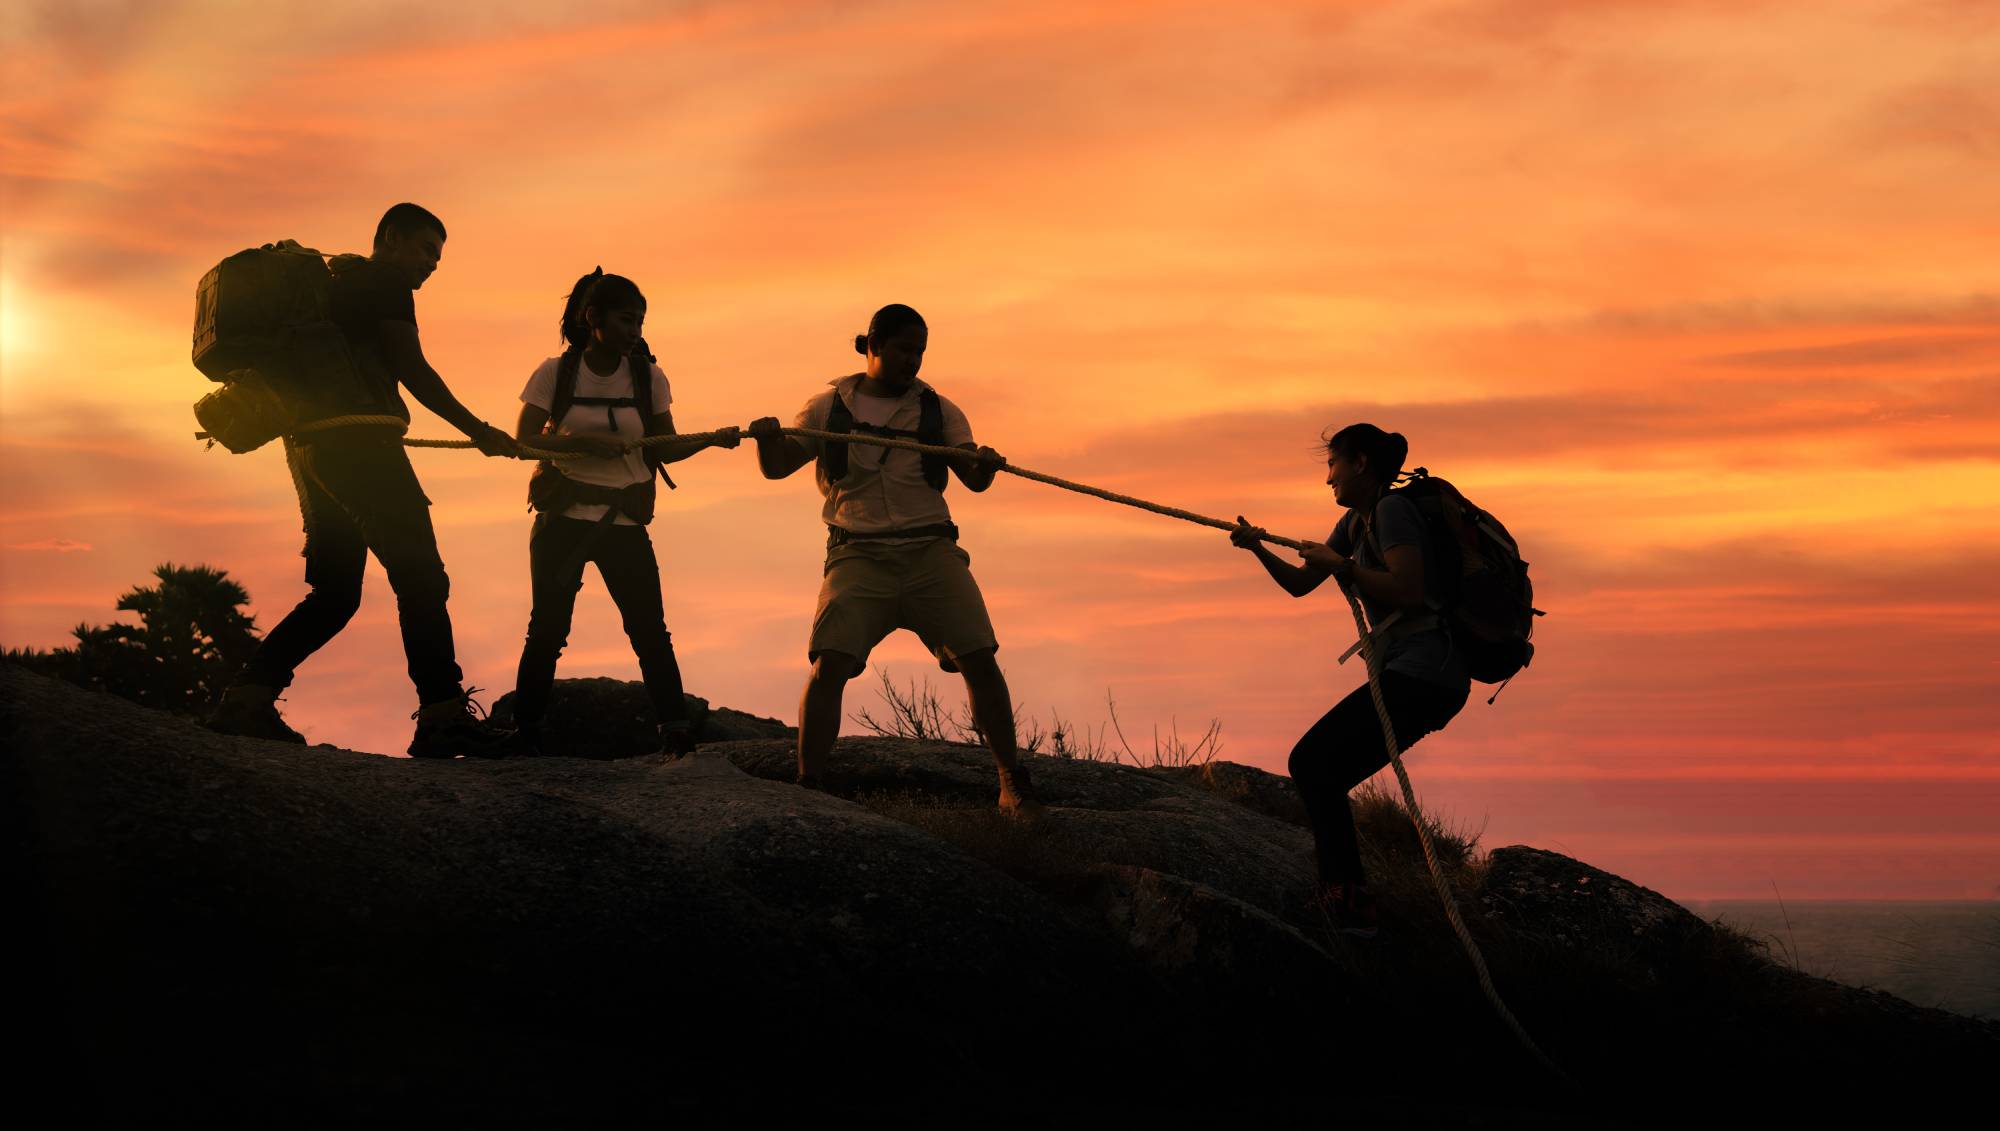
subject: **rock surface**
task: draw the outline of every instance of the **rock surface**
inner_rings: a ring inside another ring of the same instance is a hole
[[[657,714],[642,683],[602,677],[556,680],[544,722],[547,752],[553,756],[610,759],[651,755],[659,751]],[[776,719],[763,718],[727,708],[712,707],[706,699],[690,694],[684,696],[688,717],[700,742],[710,743],[754,739],[795,739],[797,730]],[[496,700],[492,713],[495,720],[511,726],[515,695],[510,691]]]
[[[21,969],[32,1049],[21,1075],[60,1096],[78,1120],[130,1121],[163,1111],[225,1123],[309,1120],[575,1123],[614,1116],[745,1124],[780,1113],[881,1125],[1324,1126],[1329,1088],[1349,1118],[1398,1126],[1593,1126],[1666,1122],[1705,1110],[1713,1093],[1783,1076],[1790,1115],[1860,1078],[1902,1096],[1947,1097],[2000,1049],[1994,1026],[1803,978],[1740,951],[1658,896],[1555,854],[1508,848],[1459,878],[1467,914],[1517,1015],[1588,1090],[1554,1090],[1493,1021],[1427,899],[1384,902],[1388,944],[1355,944],[1308,911],[1309,833],[1267,812],[1286,791],[1243,766],[1196,775],[1039,758],[1031,764],[1051,812],[1032,824],[996,815],[991,760],[978,748],[877,739],[842,740],[822,794],[790,786],[792,745],[782,736],[718,743],[679,763],[651,757],[436,763],[222,737],[132,705],[0,666],[0,789],[23,874],[15,891],[36,950]],[[1670,1097],[1635,1109],[1629,1094]]]
[[[1561,948],[1606,950],[1655,970],[1707,939],[1711,925],[1659,893],[1560,854],[1522,846],[1497,849],[1490,854],[1481,897],[1488,916]]]

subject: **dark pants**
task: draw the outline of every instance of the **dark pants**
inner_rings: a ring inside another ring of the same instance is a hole
[[[546,713],[559,656],[566,644],[586,564],[595,562],[606,589],[622,616],[623,626],[638,659],[643,680],[661,723],[687,719],[681,674],[664,621],[659,569],[646,527],[633,525],[607,525],[538,513],[530,537],[530,558],[533,604],[527,636],[517,675],[514,710],[518,722],[538,723]]]
[[[1314,832],[1320,880],[1326,883],[1357,883],[1364,877],[1348,793],[1389,763],[1378,716],[1368,687],[1364,684],[1335,705],[1294,745],[1288,769],[1305,802]],[[1400,751],[1406,751],[1422,737],[1443,727],[1464,707],[1470,689],[1446,687],[1390,670],[1381,675],[1382,689]]]
[[[286,440],[287,461],[295,483],[304,520],[307,596],[269,632],[237,682],[283,690],[292,682],[297,666],[336,636],[359,608],[367,555],[372,551],[384,569],[396,597],[408,673],[423,705],[463,694],[447,606],[449,583],[438,549],[426,498],[400,441],[389,437],[339,438],[308,442]]]

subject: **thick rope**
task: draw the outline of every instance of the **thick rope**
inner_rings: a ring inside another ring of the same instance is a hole
[[[1010,464],[1001,465],[1000,471],[1037,482],[1168,517],[1226,531],[1235,530],[1235,522],[1153,502]],[[784,435],[903,449],[926,454],[965,457],[966,449],[920,443],[916,441],[858,433],[840,433],[814,429],[786,427],[781,430]],[[376,425],[407,429],[407,422],[397,416],[356,416],[331,417],[293,430],[294,435],[336,427]],[[705,432],[646,437],[634,446],[651,446],[717,439],[731,434],[728,429]],[[401,442],[410,447],[470,449],[477,446],[472,440],[405,439]],[[532,458],[561,460],[578,458],[586,453],[552,452],[523,445],[522,452]],[[1261,540],[1298,551],[1315,544],[1267,534]],[[749,439],[748,429],[740,429],[736,434]]]
[[[407,430],[408,422],[397,416],[387,415],[349,415],[328,418],[294,428],[290,434],[296,436],[341,427],[368,426],[393,427],[400,432]],[[647,437],[632,446],[651,446],[716,439],[728,435],[729,429],[698,433],[687,433]],[[406,436],[401,439],[404,446],[416,448],[447,449],[474,449],[478,445],[470,439],[413,439]],[[523,444],[519,449],[525,457],[558,461],[590,457],[590,453],[556,451]]]
[[[1506,1026],[1539,1063],[1556,1078],[1573,1087],[1573,1081],[1538,1046],[1503,1001],[1491,977],[1482,952],[1461,917],[1454,894],[1440,864],[1430,832],[1423,819],[1411,779],[1401,759],[1399,745],[1381,687],[1379,663],[1363,609],[1353,590],[1343,582],[1340,587],[1354,618],[1367,671],[1369,691],[1383,734],[1385,747],[1398,780],[1408,813],[1416,830],[1430,874],[1448,920],[1473,965],[1483,994]]]
[[[1381,690],[1379,664],[1362,606],[1348,586],[1342,585],[1361,640],[1371,698],[1380,722],[1389,759],[1397,777],[1410,818],[1417,831],[1430,875],[1449,922],[1472,964],[1485,997],[1506,1026],[1535,1059],[1555,1077],[1574,1086],[1569,1077],[1536,1044],[1499,995],[1480,949],[1464,922],[1426,826],[1410,778],[1402,762],[1392,722]],[[1000,471],[1059,488],[1216,529],[1236,530],[1236,523],[1008,464],[1001,465]],[[926,454],[964,457],[967,449],[927,444],[900,438],[789,427],[781,430],[784,435],[908,450]],[[349,425],[376,424],[407,428],[406,422],[395,416],[349,416],[328,419],[297,429],[295,433]],[[733,430],[646,437],[635,447],[719,439]],[[414,447],[475,448],[471,440],[405,440],[403,444]],[[1261,540],[1297,550],[1320,544],[1265,534]],[[546,452],[524,446],[521,451],[536,458],[567,459],[582,454]],[[749,436],[747,428],[736,433]]]
[[[1236,530],[1237,523],[1187,510],[1164,505],[1021,467],[1008,463],[998,469],[1003,472],[1070,491],[1193,523],[1227,531]],[[801,428],[784,428],[784,434],[840,442],[860,443],[909,450],[927,454],[964,457],[968,454],[967,449],[932,445],[897,438],[851,433],[840,433]],[[1266,534],[1261,540],[1297,550],[1316,544]]]

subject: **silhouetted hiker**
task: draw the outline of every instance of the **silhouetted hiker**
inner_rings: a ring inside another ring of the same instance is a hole
[[[285,449],[304,519],[307,596],[272,629],[207,723],[221,733],[303,742],[278,713],[273,700],[292,682],[297,666],[336,636],[359,608],[367,553],[380,560],[395,593],[408,672],[418,694],[415,734],[407,752],[418,758],[490,753],[506,735],[476,715],[457,663],[447,604],[449,582],[439,554],[426,498],[395,429],[360,424],[285,437]],[[446,233],[439,219],[414,203],[391,206],[378,224],[371,256],[337,256],[331,263],[330,316],[353,349],[362,379],[349,404],[329,406],[345,414],[410,416],[397,387],[405,386],[422,404],[469,436],[487,456],[517,456],[518,446],[510,435],[481,421],[460,403],[423,355],[412,296],[437,267]]]
[[[824,576],[809,645],[812,669],[802,697],[798,753],[800,784],[817,788],[822,765],[838,733],[844,684],[862,671],[873,647],[896,628],[913,629],[946,671],[964,675],[974,716],[996,759],[1003,811],[1033,810],[1039,806],[1026,769],[1017,762],[1011,696],[994,654],[998,646],[985,605],[943,496],[948,468],[970,491],[986,491],[1005,459],[990,448],[976,447],[964,413],[917,376],[927,344],[927,326],[916,310],[897,304],[880,308],[853,347],[866,357],[866,371],[841,378],[805,404],[794,426],[828,431],[885,434],[964,449],[964,456],[931,456],[905,450],[782,436],[778,419],[765,417],[750,425],[764,476],[779,480],[817,459],[816,481],[825,499],[822,515],[830,530]]]
[[[1464,706],[1470,686],[1467,669],[1443,623],[1426,602],[1426,518],[1410,499],[1384,494],[1399,475],[1409,447],[1403,436],[1363,423],[1339,430],[1326,443],[1327,481],[1339,505],[1347,509],[1325,545],[1302,550],[1303,565],[1284,563],[1258,538],[1264,531],[1239,518],[1231,543],[1252,551],[1278,585],[1296,598],[1309,594],[1331,575],[1354,590],[1366,612],[1381,671],[1380,684],[1401,751],[1447,724]],[[1384,736],[1366,684],[1336,703],[1294,746],[1288,766],[1312,819],[1321,887],[1317,897],[1345,932],[1372,937],[1376,927],[1376,905],[1366,886],[1348,793],[1389,763]]]
[[[588,458],[539,463],[528,492],[536,513],[529,544],[533,607],[517,674],[514,709],[519,738],[513,749],[526,754],[542,752],[542,726],[560,653],[565,646],[586,563],[594,563],[621,617],[655,708],[663,750],[682,755],[692,748],[681,674],[665,624],[658,562],[646,528],[656,510],[655,472],[710,446],[736,447],[736,436],[643,448],[627,447],[645,437],[674,434],[669,384],[641,337],[647,302],[634,282],[599,270],[580,278],[568,297],[560,326],[566,350],[537,367],[523,392],[516,438],[539,449],[588,453]]]

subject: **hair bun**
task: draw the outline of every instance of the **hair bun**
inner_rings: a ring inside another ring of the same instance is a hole
[[[868,336],[865,334],[857,334],[854,339],[854,347],[856,352],[865,356],[868,352]]]

